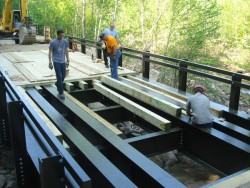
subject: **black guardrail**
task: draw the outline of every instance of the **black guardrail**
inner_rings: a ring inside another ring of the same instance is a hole
[[[249,82],[250,80],[250,76],[244,75],[240,72],[234,72],[205,65],[180,59],[165,56],[151,53],[147,51],[141,51],[128,48],[122,46],[122,55],[132,58],[138,59],[142,61],[142,71],[143,77],[149,79],[150,63],[159,65],[175,69],[179,71],[178,85],[178,89],[185,92],[187,87],[187,81],[188,73],[208,78],[224,83],[231,85],[230,92],[229,108],[237,111],[239,107],[240,93],[241,88],[249,89],[250,91],[250,86]],[[72,44],[76,43],[81,45],[81,52],[86,54],[86,46],[92,47],[96,48],[96,57],[100,60],[102,57],[101,42],[98,42],[80,38],[69,36],[68,35],[68,39],[70,44],[70,49],[72,49]],[[119,66],[122,66],[122,57],[119,62]],[[226,78],[226,76],[227,76],[232,78]],[[156,58],[156,60],[150,58]],[[169,61],[169,63],[163,61]],[[170,64],[174,62],[176,64]],[[219,76],[215,74],[220,74]]]
[[[0,139],[1,145],[8,146],[12,146],[15,162],[17,183],[19,188],[36,187],[41,187],[45,188],[54,187],[78,187],[91,187],[91,181],[87,174],[84,171],[66,150],[60,142],[53,134],[26,100],[20,93],[18,89],[10,80],[3,70],[0,69],[0,134],[1,132]]]

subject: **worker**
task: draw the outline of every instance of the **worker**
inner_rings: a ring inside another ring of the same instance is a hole
[[[118,44],[119,44],[118,38],[118,34],[117,30],[113,29],[115,28],[115,23],[111,22],[110,24],[110,28],[106,28],[103,33],[105,33],[106,36],[112,36],[116,39]],[[107,46],[105,42],[103,42],[102,46],[103,52],[103,56],[106,69],[107,68],[109,68],[108,61],[107,56],[108,58],[108,54],[109,55],[107,50]]]
[[[50,42],[49,47],[49,67],[52,71],[54,65],[56,76],[57,81],[56,82],[55,84],[57,88],[58,92],[58,97],[61,99],[65,99],[63,83],[66,75],[66,68],[68,68],[70,60],[69,59],[69,43],[66,39],[62,38],[64,37],[64,31],[61,29],[60,28],[57,32],[57,38],[54,39]],[[66,56],[66,60],[65,58]],[[52,63],[53,61],[53,65]]]
[[[118,79],[118,62],[121,55],[121,51],[118,48],[118,43],[116,39],[112,36],[108,36],[104,34],[106,33],[102,33],[99,37],[101,40],[106,42],[107,48],[107,52],[109,53],[110,59],[111,76],[112,78],[117,79]]]
[[[208,127],[212,127],[213,121],[213,115],[211,114],[210,105],[210,101],[206,95],[204,95],[204,90],[203,86],[199,85],[196,85],[193,90],[194,90],[195,95],[192,96],[188,98],[188,100],[186,104],[186,109],[187,115],[189,115],[190,116],[192,120],[192,124],[202,128]]]

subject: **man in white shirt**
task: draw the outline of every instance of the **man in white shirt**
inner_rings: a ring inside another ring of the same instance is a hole
[[[207,96],[203,94],[204,90],[203,86],[199,85],[196,85],[194,88],[195,95],[192,96],[188,98],[188,100],[186,104],[186,109],[187,115],[189,115],[192,119],[192,124],[193,124],[199,127],[212,127],[213,121],[213,116],[210,109],[210,101]]]

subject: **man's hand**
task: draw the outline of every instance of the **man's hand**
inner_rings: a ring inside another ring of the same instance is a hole
[[[103,41],[101,46],[103,50],[104,48],[105,50],[106,46],[105,41],[104,43]]]
[[[70,67],[69,66],[69,62],[71,61],[67,60],[66,63],[66,68]]]
[[[49,67],[52,71],[53,68],[53,66],[52,62],[49,62]]]

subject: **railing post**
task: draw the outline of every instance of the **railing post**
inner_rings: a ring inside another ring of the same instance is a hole
[[[102,43],[100,42],[96,42],[96,56],[98,59],[102,59],[102,48],[101,47]]]
[[[28,156],[27,152],[25,134],[24,122],[23,107],[23,103],[20,101],[17,101],[13,102],[9,102],[8,104],[8,108],[9,120],[11,136],[12,144],[12,148],[14,155],[15,164],[16,170],[16,176],[18,187],[21,188],[30,187],[29,174],[28,170],[29,170],[28,160]]]
[[[56,156],[50,157],[42,159],[39,159],[40,178],[41,188],[63,188],[65,187],[64,172],[63,158],[59,155]]]
[[[142,53],[143,57],[142,63],[143,73],[143,77],[149,79],[150,66],[150,62],[149,62],[144,59],[150,59],[150,56],[145,54],[145,52],[149,53],[151,51],[146,51]]]
[[[122,67],[122,49],[120,49],[121,53],[121,55],[119,59],[118,66]]]
[[[236,85],[235,86],[235,82],[239,82],[241,83],[242,78],[241,80],[240,74],[243,72],[239,72],[235,74],[232,77],[231,91],[230,95],[229,108],[237,111],[239,106],[240,92],[241,87]]]
[[[72,37],[68,37],[69,41],[69,49],[72,49],[73,46],[72,41]]]
[[[86,48],[85,43],[85,39],[81,39],[81,52],[84,54],[86,54]]]
[[[186,69],[187,67],[187,63],[184,61],[180,61],[179,64],[180,68],[179,69],[179,80],[178,89],[182,91],[186,92],[187,74],[187,72],[182,69]]]
[[[8,117],[7,110],[7,105],[6,92],[5,79],[4,77],[0,75],[0,110],[0,144],[3,145],[7,146],[11,146],[10,136],[9,127]]]

